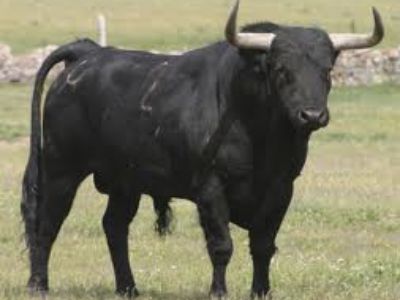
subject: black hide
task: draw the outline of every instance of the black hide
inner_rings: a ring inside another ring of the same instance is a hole
[[[103,221],[116,277],[117,293],[137,296],[137,290],[129,264],[127,245],[128,225],[136,213],[141,193],[154,196],[156,210],[165,217],[170,197],[179,197],[189,199],[196,203],[213,267],[213,276],[210,294],[219,297],[226,294],[225,271],[233,250],[228,223],[232,222],[249,231],[250,249],[254,264],[252,296],[265,296],[270,290],[268,276],[270,260],[275,250],[275,238],[292,197],[294,180],[300,174],[306,159],[308,141],[312,131],[327,125],[329,118],[327,99],[330,88],[330,71],[337,55],[326,32],[315,29],[284,27],[267,23],[249,25],[243,30],[255,32],[274,32],[276,36],[270,51],[240,50],[224,42],[218,43],[177,56],[159,55],[137,51],[125,51],[113,48],[102,48],[86,40],[66,45],[60,48],[45,61],[36,81],[33,102],[32,147],[25,176],[23,208],[31,261],[31,276],[29,284],[32,289],[43,291],[48,289],[48,261],[51,247],[70,208],[77,188],[84,178],[93,173],[96,187],[102,193],[109,194],[109,202]],[[213,164],[200,190],[194,193],[193,182],[202,161],[201,154],[228,108],[232,110],[236,119],[229,131],[222,139]],[[67,61],[66,68],[51,85],[44,106],[43,129],[43,149],[40,148],[40,97],[44,79],[53,65],[60,61]],[[161,227],[166,227],[169,217],[161,221]]]

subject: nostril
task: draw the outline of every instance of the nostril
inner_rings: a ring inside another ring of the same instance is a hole
[[[310,116],[309,115],[307,111],[302,110],[301,112],[300,110],[299,116],[302,121],[307,121],[305,122],[309,121]]]

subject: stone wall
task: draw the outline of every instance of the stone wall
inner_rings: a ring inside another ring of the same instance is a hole
[[[35,50],[30,53],[23,55],[14,56],[11,51],[11,48],[7,45],[0,45],[0,83],[11,82],[27,82],[32,80],[35,76],[38,69],[45,58],[53,51],[57,48],[57,46],[51,45],[41,48]]]
[[[400,83],[400,47],[396,48],[383,50],[365,50],[349,51],[341,53],[337,61],[334,69],[332,75],[333,84],[337,86],[347,86],[368,85],[376,83],[386,83],[384,82]]]
[[[396,48],[383,50],[363,50],[343,52],[338,59],[332,75],[333,84],[337,86],[348,86],[365,85],[388,82],[400,83],[400,47]],[[28,54],[13,56],[10,46],[4,45],[0,45],[0,83],[11,82],[30,82],[34,77],[37,70],[46,56],[50,54],[57,46],[52,45],[37,49]],[[58,67],[53,74],[62,69],[62,67]]]

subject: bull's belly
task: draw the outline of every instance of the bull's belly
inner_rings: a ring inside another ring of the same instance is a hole
[[[244,197],[237,201],[234,199],[228,199],[228,203],[230,214],[230,222],[244,229],[250,229],[251,225],[253,224],[255,215],[257,212],[257,210],[253,208],[255,207],[255,203],[253,202],[257,199],[249,197],[244,198]]]
[[[97,162],[93,168],[94,180],[95,185],[98,191],[105,194],[111,193],[113,189],[117,189],[121,184],[127,184],[136,190],[143,194],[170,196],[171,197],[189,197],[191,183],[191,174],[184,174],[173,166],[169,158],[159,156],[150,158],[142,155],[142,157],[134,157],[130,159],[103,159]]]

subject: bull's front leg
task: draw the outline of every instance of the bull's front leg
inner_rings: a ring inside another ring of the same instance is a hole
[[[255,232],[254,231],[249,233],[250,239],[250,252],[252,257],[253,265],[253,277],[251,289],[251,299],[266,299],[271,296],[270,290],[269,273],[270,263],[273,256],[275,252],[276,248],[273,237],[266,237],[263,233]]]
[[[227,266],[229,262],[233,251],[233,247],[228,225],[229,221],[229,211],[227,205],[223,187],[217,175],[211,175],[203,186],[200,193],[197,201],[200,220],[204,233],[207,245],[208,252],[211,260],[213,269],[212,280],[210,291],[210,297],[223,298],[227,293],[225,276]]]
[[[257,216],[254,225],[249,232],[250,246],[250,251],[253,263],[253,277],[251,291],[251,299],[264,299],[271,298],[270,284],[269,279],[269,271],[271,260],[276,250],[275,239],[281,224],[283,220],[292,197],[293,188],[293,184],[291,183],[286,185],[282,185],[277,189],[266,194],[265,202],[261,206],[263,207],[257,212]]]

